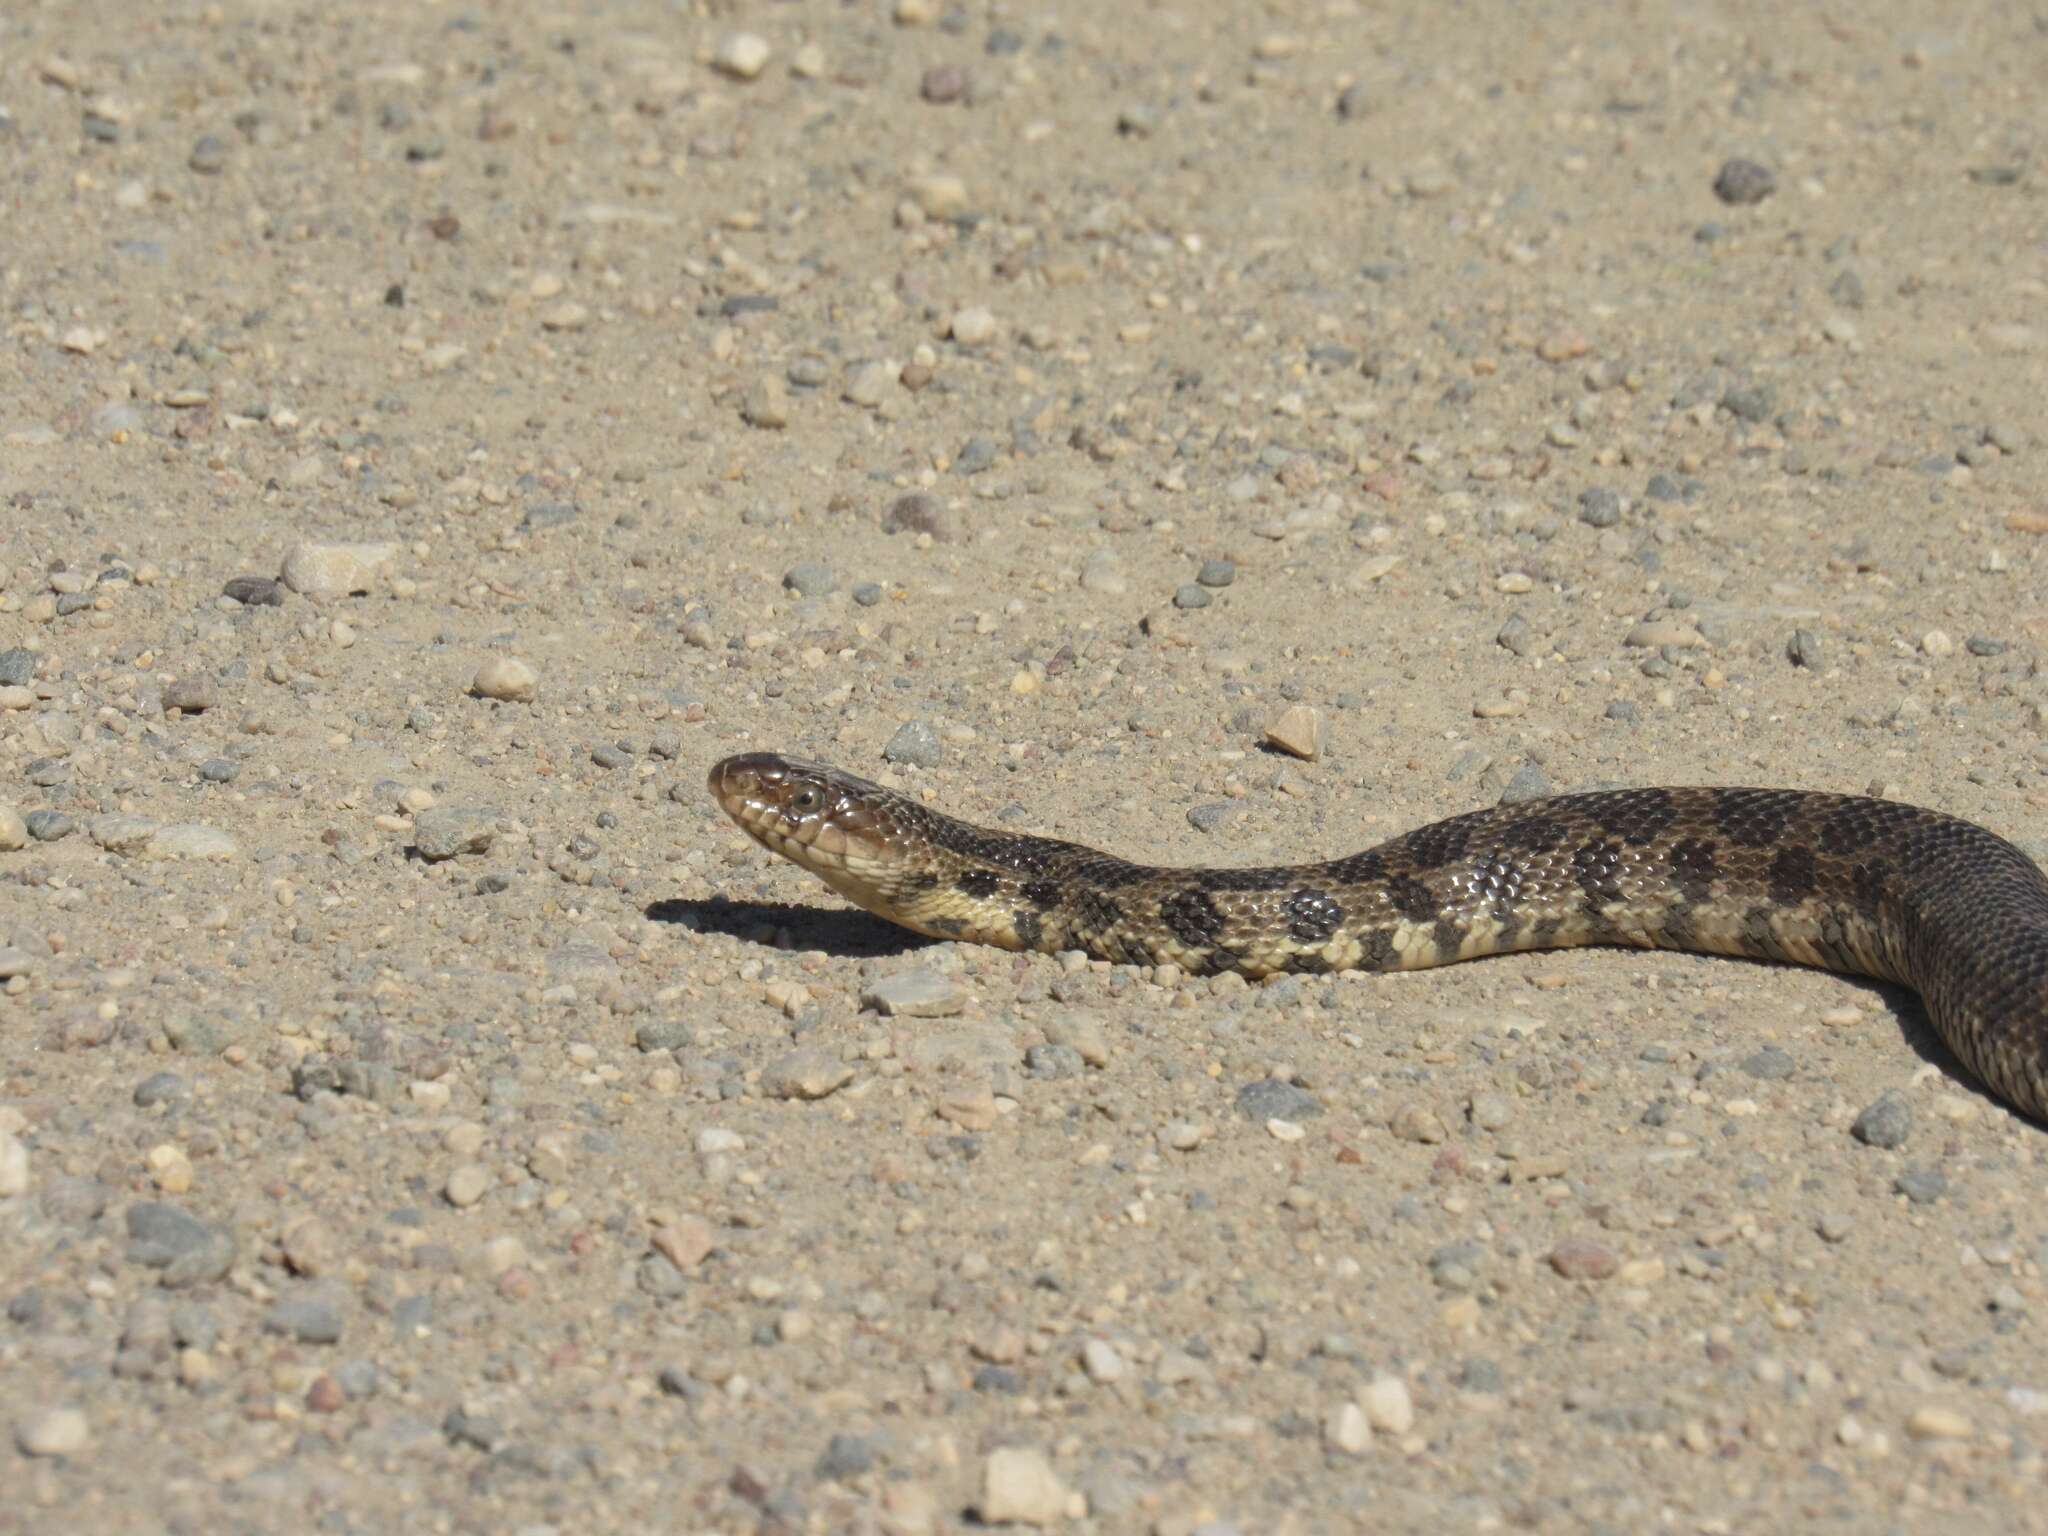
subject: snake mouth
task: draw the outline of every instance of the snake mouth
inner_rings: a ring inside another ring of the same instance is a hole
[[[816,763],[772,753],[747,753],[724,758],[709,769],[707,787],[725,813],[760,845],[837,884],[860,868],[886,860],[888,841],[877,824],[874,797],[887,794],[880,787]]]

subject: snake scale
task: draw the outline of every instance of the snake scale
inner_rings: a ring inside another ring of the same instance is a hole
[[[854,904],[915,932],[1027,951],[1080,950],[1097,959],[1260,977],[1279,972],[1418,969],[1499,953],[1590,945],[1663,948],[1797,963],[1893,981],[1916,990],[1945,1045],[1985,1084],[2026,1114],[2048,1121],[2048,878],[2022,851],[1985,828],[1942,813],[1888,800],[1777,788],[1632,788],[1572,794],[1456,815],[1331,862],[1252,868],[1169,868],[1135,864],[1074,843],[983,828],[940,813],[901,793],[819,764],[769,753],[730,756],[711,768],[708,787],[723,809],[759,843],[811,872]]]

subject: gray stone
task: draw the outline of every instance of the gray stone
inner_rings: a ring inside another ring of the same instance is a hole
[[[937,734],[927,721],[913,720],[904,723],[897,729],[883,749],[883,758],[888,762],[926,768],[937,767],[942,758],[942,748]]]
[[[1767,167],[1752,160],[1736,157],[1725,161],[1718,171],[1713,186],[1716,197],[1729,206],[1745,206],[1757,204],[1773,193],[1776,185],[1775,174]]]
[[[1180,586],[1174,594],[1173,602],[1176,607],[1186,610],[1196,610],[1208,607],[1213,600],[1210,591],[1201,585],[1192,583]]]
[[[1499,803],[1505,805],[1521,804],[1546,798],[1552,794],[1551,782],[1539,764],[1529,762],[1518,768],[1500,794]]]
[[[1202,586],[1219,589],[1228,587],[1235,581],[1235,563],[1228,559],[1210,559],[1204,561],[1197,573],[1196,580]]]
[[[229,580],[223,587],[223,594],[246,607],[267,606],[283,606],[286,590],[284,583],[274,579],[258,576],[237,576]]]
[[[178,678],[163,689],[162,702],[164,710],[177,709],[185,713],[198,713],[215,707],[219,699],[218,685],[213,677],[207,674],[196,674]]]
[[[992,466],[1000,450],[994,440],[984,435],[977,434],[969,438],[954,461],[955,472],[963,476],[971,476],[984,472]]]
[[[1780,1081],[1790,1078],[1795,1070],[1795,1062],[1790,1054],[1778,1046],[1766,1045],[1743,1059],[1740,1065],[1742,1070],[1750,1076],[1766,1081]]]
[[[138,1107],[147,1108],[176,1102],[189,1096],[190,1088],[184,1079],[176,1073],[165,1071],[152,1074],[137,1085],[132,1094],[133,1103]]]
[[[1621,520],[1622,508],[1619,496],[1611,490],[1595,487],[1582,492],[1578,499],[1580,520],[1584,523],[1595,528],[1606,528],[1616,526]]]
[[[125,1220],[129,1240],[126,1255],[130,1263],[161,1271],[160,1284],[175,1288],[216,1280],[226,1274],[236,1255],[232,1234],[215,1229],[174,1205],[157,1202],[139,1202],[128,1207]]]
[[[431,861],[444,860],[464,853],[482,853],[489,849],[496,835],[495,816],[485,809],[460,806],[435,806],[418,812],[413,820],[415,845],[421,857]]]
[[[1273,1119],[1296,1121],[1321,1115],[1323,1107],[1313,1095],[1296,1085],[1279,1079],[1268,1078],[1249,1083],[1240,1088],[1236,1096],[1236,1108],[1248,1119],[1260,1123]]]
[[[876,1459],[875,1445],[871,1437],[840,1433],[833,1435],[814,1466],[814,1473],[820,1480],[845,1480],[865,1474],[873,1469]]]
[[[1801,628],[1794,631],[1787,646],[1787,657],[1794,666],[1809,669],[1817,669],[1821,666],[1823,657],[1820,639],[1812,632]]]
[[[201,762],[197,771],[201,781],[218,784],[228,784],[240,775],[240,764],[229,758],[213,757]]]
[[[1918,1165],[1903,1169],[1894,1180],[1894,1188],[1916,1205],[1932,1204],[1948,1192],[1948,1181],[1941,1169]]]
[[[644,1053],[655,1053],[683,1048],[694,1043],[694,1030],[690,1024],[681,1020],[668,1019],[644,1022],[635,1031],[635,1045]]]
[[[820,561],[803,561],[789,568],[781,579],[784,587],[806,598],[822,597],[837,589],[838,583],[837,576],[829,565]]]
[[[330,1298],[319,1294],[280,1298],[265,1315],[263,1326],[268,1331],[308,1344],[333,1344],[341,1338],[343,1323],[340,1307]]]
[[[0,686],[27,686],[32,682],[36,667],[36,653],[18,647],[0,651]]]
[[[1913,1114],[1909,1103],[1900,1095],[1888,1093],[1864,1109],[1852,1123],[1851,1134],[1866,1145],[1887,1150],[1897,1149],[1905,1143],[1913,1128]]]

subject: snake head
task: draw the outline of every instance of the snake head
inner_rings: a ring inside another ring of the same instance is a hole
[[[835,884],[881,859],[886,851],[889,812],[897,797],[884,787],[817,763],[773,753],[749,753],[724,758],[710,769],[706,786],[728,816],[760,844]]]

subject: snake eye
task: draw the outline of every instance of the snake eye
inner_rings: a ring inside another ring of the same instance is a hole
[[[822,796],[815,787],[807,787],[797,791],[791,798],[790,806],[793,811],[806,814],[816,810],[820,806]]]

